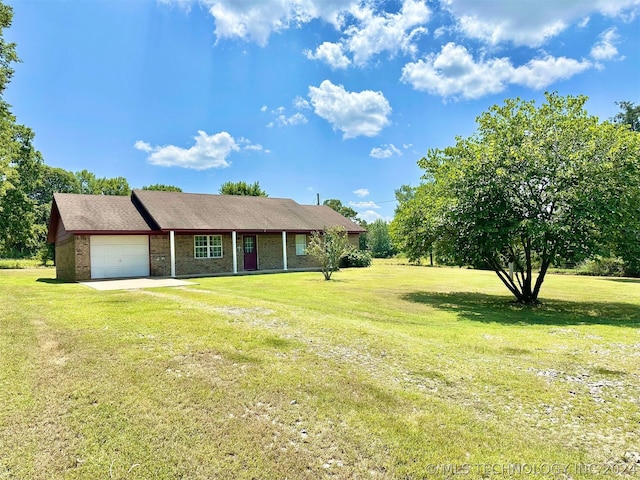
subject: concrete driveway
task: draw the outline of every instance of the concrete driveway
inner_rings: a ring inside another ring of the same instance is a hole
[[[82,285],[98,290],[117,290],[140,289],[160,287],[172,287],[193,285],[197,285],[197,283],[171,278],[136,278],[134,279],[98,280],[79,282]]]

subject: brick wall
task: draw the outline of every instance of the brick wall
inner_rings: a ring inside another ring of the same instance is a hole
[[[56,277],[58,280],[70,282],[75,281],[75,236],[69,236],[61,242],[56,243],[55,251],[56,273]]]
[[[71,235],[61,241],[56,243],[56,278],[60,280],[70,282],[88,280],[91,278],[90,253],[89,235]]]
[[[353,247],[358,248],[359,248],[359,234],[348,234],[348,238],[349,242]]]
[[[176,245],[176,275],[203,275],[233,272],[232,238],[230,234],[222,234],[223,258],[194,258],[194,235],[176,235],[175,237]],[[76,281],[89,280],[91,276],[90,235],[72,235],[56,244],[56,278],[63,281]],[[282,245],[282,234],[257,234],[258,254],[258,270],[283,270]],[[150,235],[150,276],[171,276],[170,244],[169,235]],[[295,233],[287,233],[287,260],[289,269],[308,268],[318,268],[317,262],[310,255],[296,255]],[[237,237],[238,259],[238,271],[244,271],[243,244],[243,237],[240,233]],[[351,234],[348,239],[352,245],[358,247],[358,234]],[[306,235],[307,245],[311,235]]]
[[[230,234],[222,234],[222,258],[195,258],[194,245],[194,235],[183,235],[175,234],[176,263],[176,275],[191,275],[225,273],[233,273],[233,265],[232,239]],[[169,262],[170,258],[166,257]]]
[[[257,236],[258,250],[258,270],[274,270],[283,269],[282,234],[262,234]]]
[[[169,239],[169,235],[151,235],[149,243],[150,267],[150,276],[156,276],[167,277],[171,275],[170,241]]]
[[[75,280],[78,281],[87,280],[91,279],[90,241],[90,235],[75,235]]]
[[[318,268],[319,264],[314,258],[309,255],[296,255],[296,233],[287,233],[287,247],[288,267],[289,269],[304,268]],[[306,243],[308,246],[311,235],[306,234]]]

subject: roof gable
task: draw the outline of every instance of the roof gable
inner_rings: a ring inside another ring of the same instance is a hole
[[[56,193],[53,201],[51,226],[60,221],[67,232],[149,232],[153,230],[133,204],[131,197],[119,196],[91,195]]]

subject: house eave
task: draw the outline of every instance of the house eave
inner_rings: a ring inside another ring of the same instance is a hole
[[[203,234],[230,234],[233,232],[240,234],[281,234],[283,231],[292,234],[311,234],[318,230],[302,229],[289,229],[285,228],[279,229],[219,229],[211,228],[193,229],[165,228],[159,231],[164,234],[167,234],[172,231],[176,234],[196,235]],[[365,229],[361,231],[347,231],[348,234],[359,234],[367,232]]]
[[[141,230],[70,230],[67,232],[76,235],[148,235],[146,236],[155,235],[162,235],[166,232],[159,231]]]

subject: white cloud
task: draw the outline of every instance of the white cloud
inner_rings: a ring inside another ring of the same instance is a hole
[[[536,89],[542,89],[560,80],[567,79],[578,73],[593,67],[592,63],[585,60],[580,61],[569,58],[548,56],[542,59],[536,59],[532,60],[525,65],[515,68],[512,73],[509,79],[510,83],[522,85]]]
[[[372,149],[369,155],[372,157],[381,159],[384,158],[389,158],[395,155],[402,156],[402,151],[397,148],[392,144],[388,144],[381,147],[376,147]]]
[[[363,0],[354,3],[347,12],[342,12],[341,17],[342,36],[338,42],[324,42],[317,47],[315,51],[308,50],[304,52],[308,59],[323,61],[333,69],[344,69],[352,64],[363,66],[374,56],[386,51],[393,55],[399,52],[413,56],[417,54],[416,40],[428,31],[424,26],[429,20],[431,13],[424,0],[403,0],[400,10],[395,13],[384,11],[378,3]],[[348,51],[352,55],[352,61],[347,55]]]
[[[374,209],[378,209],[380,208],[375,202],[371,201],[363,201],[359,202],[349,202],[350,206],[358,209],[365,208]]]
[[[310,59],[323,61],[335,69],[347,68],[352,62],[346,52],[353,56],[353,63],[363,65],[373,56],[387,51],[393,56],[398,52],[411,55],[417,54],[416,39],[427,31],[424,26],[432,15],[424,0],[403,0],[399,11],[394,13],[385,11],[383,2],[363,0],[199,0],[207,7],[215,22],[216,39],[235,38],[254,42],[261,46],[266,46],[271,34],[300,26],[319,18],[333,25],[343,35],[339,42],[323,42],[314,50],[305,50],[304,54]],[[163,3],[190,5],[190,0],[159,0]]]
[[[261,145],[253,144],[247,139],[241,138],[237,141],[227,132],[222,132],[210,135],[203,131],[198,131],[198,135],[194,138],[196,143],[188,149],[172,145],[152,147],[149,143],[139,140],[134,144],[134,148],[151,154],[146,158],[150,164],[169,167],[174,166],[199,170],[228,167],[231,163],[227,160],[231,153],[242,149],[252,151],[262,151],[269,153]]]
[[[135,142],[134,147],[134,148],[145,152],[149,152],[153,151],[153,148],[149,143],[139,140]]]
[[[621,18],[625,21],[632,21],[640,12],[640,0],[618,0],[614,1],[608,0],[597,0],[597,8],[599,12],[607,16]]]
[[[311,107],[308,101],[300,96],[296,96],[296,97],[293,102],[293,106],[297,109],[310,109]]]
[[[296,113],[288,117],[285,115],[278,115],[275,121],[271,122],[266,126],[271,127],[276,125],[281,126],[293,126],[297,125],[306,124],[308,120],[305,115],[300,113]]]
[[[344,35],[340,43],[323,42],[314,52],[304,52],[309,58],[323,61],[335,68],[344,68],[352,62],[346,57],[342,46],[352,53],[356,64],[364,64],[373,55],[388,51],[394,54],[399,51],[411,54],[416,52],[415,39],[427,31],[423,26],[429,19],[431,12],[426,5],[426,0],[403,0],[401,9],[396,13],[385,12],[381,4],[366,0],[201,0],[208,8],[215,21],[215,33],[217,38],[235,38],[252,41],[264,47],[272,33],[301,26],[316,19],[321,19],[331,24]],[[185,3],[185,0],[172,0],[177,3]],[[351,21],[348,26],[347,19]]]
[[[328,80],[324,80],[319,87],[309,86],[309,93],[310,100],[316,114],[330,123],[334,129],[342,130],[344,139],[366,136],[371,137],[376,136],[386,126],[391,122],[388,118],[392,110],[388,102],[382,93],[366,90],[359,92],[349,92],[341,85],[335,85]]]
[[[370,193],[368,189],[364,188],[359,188],[361,189],[354,190],[352,193],[359,197],[365,197],[369,195]]]
[[[613,59],[618,55],[618,51],[615,45],[618,39],[617,31],[615,27],[605,31],[600,35],[599,40],[593,47],[590,53],[591,57],[598,61],[609,60]]]
[[[431,13],[426,0],[402,0],[400,8],[397,12],[385,11],[388,2],[368,0],[159,0],[160,3],[179,6],[188,11],[193,4],[205,5],[214,21],[216,39],[237,39],[254,42],[262,46],[266,45],[272,33],[299,27],[315,20],[322,20],[334,26],[342,37],[337,43],[324,42],[308,55],[312,58],[326,62],[334,68],[344,68],[350,62],[359,65],[365,64],[372,56],[385,52],[415,55],[417,51],[416,39],[426,32],[425,25],[430,21]],[[489,45],[496,45],[504,42],[537,47],[562,32],[570,25],[585,26],[591,16],[598,14],[630,21],[640,13],[640,0],[569,0],[541,2],[534,0],[495,0],[480,2],[476,0],[441,0],[441,6],[451,14],[458,30],[467,37],[478,39]],[[433,33],[436,38],[444,32],[442,26]],[[349,52],[353,59],[347,57]]]
[[[612,17],[632,18],[637,14],[640,7],[640,0],[566,0],[555,2],[545,2],[543,6],[537,1],[492,0],[491,2],[479,2],[475,0],[443,0],[443,6],[456,18],[459,30],[467,36],[478,39],[493,46],[503,42],[512,42],[517,45],[539,46],[566,29],[571,24],[584,25],[585,18],[594,13],[599,13]]]
[[[271,33],[281,31],[307,23],[315,19],[322,19],[338,27],[342,20],[342,12],[346,11],[357,0],[201,0],[209,9],[209,13],[215,18],[215,33],[218,39],[225,38],[235,38],[252,41],[261,46],[266,46]]]
[[[380,219],[386,220],[384,217],[377,212],[373,210],[368,210],[366,211],[358,214],[358,217],[364,220],[368,223],[372,223],[377,220]]]
[[[451,43],[444,46],[439,54],[431,54],[426,59],[406,64],[403,69],[401,80],[410,84],[417,90],[422,90],[445,97],[456,96],[467,98],[477,98],[488,94],[500,92],[505,88],[504,80],[508,77],[508,73],[513,67],[507,58],[495,59],[485,62],[476,63],[465,47]]]
[[[548,56],[541,59],[533,59],[525,65],[514,67],[508,58],[481,59],[476,62],[465,47],[450,42],[437,54],[432,54],[423,59],[406,64],[403,69],[402,81],[411,84],[416,90],[422,90],[445,97],[466,98],[478,98],[485,95],[498,93],[504,90],[508,84],[518,84],[537,89],[543,88],[559,80],[568,78],[594,66],[591,62],[584,60],[579,61],[574,59]]]
[[[433,33],[434,38],[437,39],[444,35],[447,32],[448,28],[441,26],[442,27],[438,27]]]
[[[306,124],[308,121],[307,117],[303,114],[298,112],[290,116],[286,115],[286,107],[280,106],[270,112],[275,116],[275,119],[266,125],[269,129],[275,126],[285,127],[283,126],[292,126]],[[296,97],[293,102],[295,107],[300,109],[305,108],[309,108],[308,102],[300,97]]]
[[[260,144],[252,144],[244,147],[243,150],[250,151],[261,152],[266,153],[270,153],[270,150],[266,149]]]
[[[158,3],[171,6],[175,5],[182,9],[186,12],[190,12],[192,3],[195,3],[195,0],[156,0],[159,2]]]
[[[267,105],[263,105],[260,110],[260,111],[264,113],[264,111],[265,113],[268,109]]]
[[[316,48],[315,53],[310,50],[305,50],[304,54],[309,59],[322,61],[329,65],[333,69],[340,69],[347,68],[351,63],[350,59],[345,55],[343,45],[339,43],[324,42]]]
[[[353,8],[350,13],[357,19],[358,24],[348,28],[345,33],[347,37],[345,41],[346,47],[353,55],[354,64],[363,65],[374,55],[387,51],[393,54],[400,51],[406,54],[414,55],[418,52],[414,41],[428,30],[422,26],[429,20],[431,13],[424,0],[404,0],[399,13],[392,13],[384,12],[380,14],[373,9],[371,4],[367,3]]]

